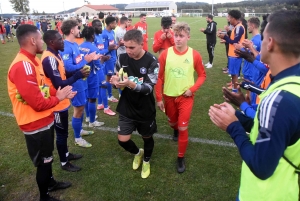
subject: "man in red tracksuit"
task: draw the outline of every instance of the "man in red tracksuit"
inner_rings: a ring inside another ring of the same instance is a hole
[[[162,17],[161,21],[161,25],[162,29],[156,32],[154,36],[153,49],[153,50],[156,54],[158,51],[160,55],[163,51],[164,50],[172,46],[174,46],[174,33],[171,29],[172,21],[171,17]]]
[[[143,14],[143,12],[140,16],[140,21],[134,25],[134,29],[137,29],[141,31],[143,35],[143,49],[146,51],[148,51],[148,36],[147,27],[146,18],[146,14]]]

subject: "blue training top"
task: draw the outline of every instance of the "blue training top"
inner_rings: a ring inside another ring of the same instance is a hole
[[[60,52],[60,54],[63,60],[65,68],[67,74],[73,73],[87,64],[86,60],[83,59],[81,53],[80,53],[78,44],[74,42],[74,43],[64,40],[64,51],[62,52]],[[73,88],[72,90],[74,91],[81,92],[87,89],[87,82],[81,78],[74,83],[72,84]],[[88,52],[91,53],[93,52]]]

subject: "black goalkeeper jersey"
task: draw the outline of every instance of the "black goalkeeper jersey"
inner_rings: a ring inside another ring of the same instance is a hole
[[[121,67],[128,75],[128,79],[134,82],[139,85],[143,85],[143,90],[138,92],[125,86],[124,90],[123,90],[116,110],[120,114],[130,119],[141,121],[145,121],[154,119],[156,115],[156,106],[154,97],[153,92],[153,88],[157,81],[158,72],[159,68],[158,60],[149,52],[145,52],[145,54],[138,60],[133,59],[129,57],[126,53],[119,55],[116,67],[117,72]]]

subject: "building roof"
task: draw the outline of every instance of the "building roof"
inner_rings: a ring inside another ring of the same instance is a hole
[[[110,5],[85,5],[81,7],[81,8],[85,6],[95,10],[98,11],[103,11],[112,10],[116,10],[116,11],[119,9]]]
[[[129,9],[144,8],[153,8],[162,7],[166,7],[171,6],[169,5],[173,3],[173,1],[165,1],[155,2],[157,1],[151,2],[148,1],[144,2],[137,2],[129,4],[125,7],[125,9]]]

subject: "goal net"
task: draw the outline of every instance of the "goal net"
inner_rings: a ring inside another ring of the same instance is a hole
[[[203,9],[182,9],[181,12],[181,16],[184,17],[202,17],[203,11]]]

